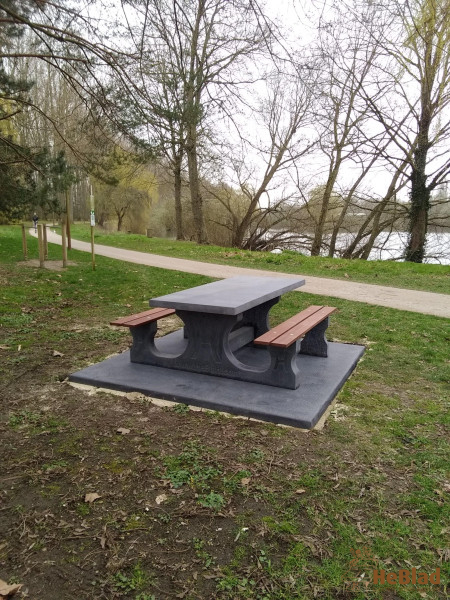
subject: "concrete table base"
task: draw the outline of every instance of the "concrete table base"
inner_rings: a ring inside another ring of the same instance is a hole
[[[364,351],[363,346],[329,342],[327,358],[299,354],[297,358],[299,368],[303,375],[300,386],[294,390],[234,380],[208,375],[141,364],[131,363],[128,351],[86,368],[70,376],[69,381],[115,390],[141,392],[149,396],[223,412],[250,417],[279,424],[309,429],[313,428],[350,375]],[[240,360],[250,361],[265,360],[266,350],[247,347],[236,353]],[[177,332],[159,339],[170,348],[171,343],[178,342]]]

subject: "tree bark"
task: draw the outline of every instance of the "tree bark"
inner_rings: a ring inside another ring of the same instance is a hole
[[[428,221],[428,217],[430,205],[430,190],[426,184],[427,178],[425,172],[426,158],[427,150],[419,147],[415,153],[415,164],[412,170],[411,177],[411,200],[409,230],[409,237],[406,252],[405,260],[411,262],[422,263],[425,255],[425,250]]]
[[[203,244],[207,242],[204,222],[203,207],[203,198],[200,190],[200,186],[198,168],[197,139],[196,125],[192,124],[188,128],[186,144],[186,151],[188,162],[189,185],[190,191],[192,212],[193,216],[196,243]]]
[[[326,218],[328,214],[329,205],[331,197],[338,173],[341,161],[339,156],[334,164],[331,165],[329,175],[323,195],[322,200],[321,209],[318,222],[315,228],[313,241],[311,248],[311,256],[319,256],[322,244]]]
[[[184,240],[183,227],[182,211],[181,192],[182,185],[181,168],[181,157],[177,156],[175,160],[174,169],[174,185],[175,207],[176,235],[176,240]]]

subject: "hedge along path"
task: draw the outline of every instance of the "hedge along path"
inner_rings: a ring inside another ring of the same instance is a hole
[[[298,274],[304,278],[306,282],[305,286],[294,291],[333,297],[391,308],[441,317],[450,318],[450,295],[399,288],[360,283]],[[171,257],[100,245],[96,245],[96,254],[118,260],[170,270],[174,270],[218,278],[225,278],[241,276],[293,277],[293,273],[285,273],[238,267]],[[76,240],[72,240],[72,248],[80,251],[91,252],[91,247],[89,243]],[[62,241],[61,236],[48,229],[48,242],[61,245]],[[29,234],[36,238],[34,230],[30,229]]]

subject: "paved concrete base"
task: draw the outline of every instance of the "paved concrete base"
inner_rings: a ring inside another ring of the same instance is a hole
[[[275,423],[308,429],[313,428],[350,375],[364,351],[364,346],[337,343],[329,343],[329,354],[327,358],[299,355],[297,359],[304,376],[299,388],[293,390],[165,368],[134,363],[130,362],[128,351],[86,368],[69,376],[70,381],[109,389],[127,391],[137,391],[153,397],[254,418]],[[265,350],[251,349],[251,353],[264,358]],[[249,354],[249,348],[244,351]]]

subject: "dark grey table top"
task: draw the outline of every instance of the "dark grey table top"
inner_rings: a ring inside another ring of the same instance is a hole
[[[258,277],[239,276],[222,280],[155,298],[150,300],[150,306],[171,308],[190,311],[229,315],[236,315],[292,290],[305,285],[305,280],[300,278]]]

